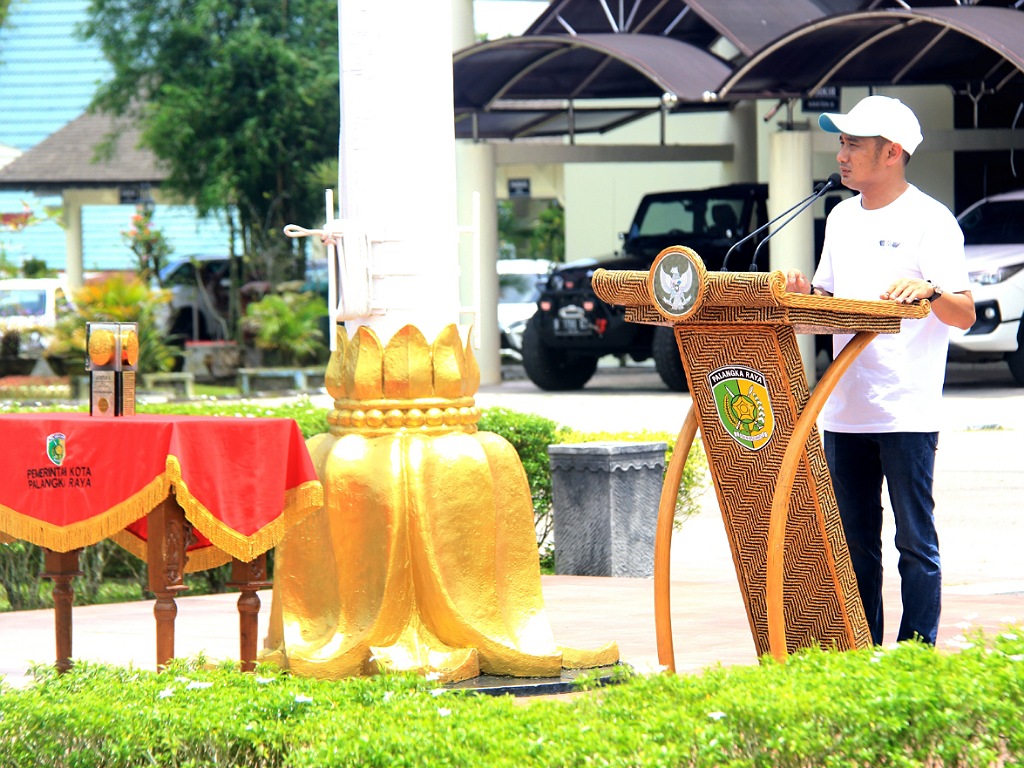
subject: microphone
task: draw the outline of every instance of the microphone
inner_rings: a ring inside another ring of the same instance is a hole
[[[826,181],[817,185],[811,195],[756,229],[733,244],[726,253],[720,271],[727,271],[727,265],[729,258],[736,249],[765,230],[802,205],[810,204],[828,189],[838,186],[841,182],[841,176],[837,173],[833,173]],[[756,250],[754,259],[756,262]]]
[[[841,184],[841,176],[837,173],[832,173],[825,182],[815,188],[814,192],[807,198],[794,206],[797,210],[776,229],[771,232],[759,243],[755,249],[749,271],[757,271],[757,261],[760,250],[772,237],[813,203],[827,191]],[[789,211],[781,215],[786,215]]]

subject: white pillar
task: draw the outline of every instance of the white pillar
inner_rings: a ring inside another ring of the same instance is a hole
[[[806,123],[790,126],[770,135],[769,193],[768,210],[770,218],[775,218],[810,194],[813,188],[812,153],[811,134]],[[813,273],[815,257],[814,248],[813,207],[806,210],[790,222],[771,239],[771,270],[799,269],[810,277]],[[816,383],[814,356],[814,335],[800,335],[798,341],[809,385]]]
[[[452,16],[450,3],[404,2],[400,0],[347,0],[339,3],[341,123],[339,197],[341,218],[357,223],[370,238],[374,310],[370,317],[345,323],[351,334],[359,325],[369,325],[385,344],[403,325],[416,325],[431,342],[445,326],[458,322],[458,270],[452,68]]]

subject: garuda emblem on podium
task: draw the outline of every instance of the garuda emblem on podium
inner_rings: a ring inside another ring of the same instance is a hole
[[[664,318],[676,322],[688,319],[698,308],[703,294],[705,269],[703,263],[693,251],[682,246],[674,246],[664,250],[652,264],[648,279],[648,288],[655,307]]]

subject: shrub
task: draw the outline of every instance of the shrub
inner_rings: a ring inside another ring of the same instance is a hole
[[[74,293],[74,309],[59,309],[56,327],[49,332],[51,337],[47,355],[71,357],[84,360],[86,352],[86,327],[88,322],[138,322],[139,350],[138,369],[140,373],[170,370],[179,350],[166,344],[160,320],[161,307],[170,301],[170,293],[160,290],[152,290],[140,281],[115,275],[99,283],[87,284]]]
[[[551,477],[547,446],[553,444],[599,442],[665,442],[667,447],[665,463],[667,468],[674,447],[675,435],[665,432],[642,431],[622,433],[575,431],[540,416],[519,413],[502,408],[490,408],[485,411],[479,423],[479,429],[496,433],[508,440],[516,450],[527,474],[533,499],[537,540],[543,566],[550,568],[553,564],[553,520],[551,502]],[[701,496],[708,486],[708,466],[700,442],[695,442],[685,465],[677,501],[675,524],[677,528],[689,516],[699,511]]]
[[[258,301],[248,305],[243,323],[243,331],[252,337],[257,348],[270,354],[273,363],[285,365],[298,365],[315,361],[325,352],[324,335],[320,327],[320,318],[325,317],[328,312],[325,300],[314,293],[300,293],[287,292],[279,294],[268,294]]]
[[[0,585],[6,594],[10,610],[29,610],[43,607],[44,601],[41,593],[40,574],[44,571],[42,550],[37,546],[21,541],[6,543],[0,541]]]
[[[975,637],[953,654],[916,643],[840,653],[814,649],[798,652],[781,665],[766,657],[760,666],[715,667],[696,675],[621,676],[618,682],[566,700],[536,700],[522,707],[513,699],[443,689],[422,678],[390,675],[335,681],[293,677],[263,666],[254,675],[204,667],[204,660],[176,661],[163,673],[82,664],[60,677],[48,667],[37,668],[37,683],[22,690],[0,689],[0,767],[168,765],[173,766],[248,766],[292,768],[348,766],[646,766],[787,768],[873,766],[1022,766],[1024,756],[1024,627],[1008,628],[995,638]]]
[[[527,475],[533,502],[537,542],[543,565],[550,568],[553,563],[553,543],[551,539],[553,531],[551,476],[547,449],[548,445],[561,442],[561,437],[569,432],[567,428],[558,426],[554,421],[536,415],[519,413],[503,408],[492,408],[484,411],[478,425],[480,430],[498,434],[510,442],[517,452]]]

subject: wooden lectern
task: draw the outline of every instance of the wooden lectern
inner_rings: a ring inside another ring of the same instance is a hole
[[[758,656],[769,652],[780,661],[796,649],[815,645],[843,650],[870,646],[871,639],[857,587],[816,422],[825,400],[859,352],[879,333],[898,333],[903,318],[922,318],[930,312],[927,302],[907,305],[786,293],[784,275],[778,271],[768,273],[708,272],[696,252],[675,245],[659,253],[649,272],[596,270],[591,283],[596,294],[610,304],[624,306],[628,321],[673,326],[693,401],[679,435],[663,486],[655,542],[655,612],[659,663],[674,670],[669,593],[669,561],[675,503],[685,461],[698,429],[701,433]],[[856,333],[810,394],[797,342],[796,333]]]

